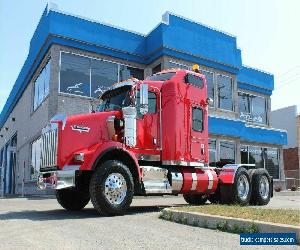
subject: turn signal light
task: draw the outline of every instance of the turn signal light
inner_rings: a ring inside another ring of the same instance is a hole
[[[118,135],[116,134],[115,133],[112,137],[113,142],[114,141],[118,141]]]
[[[74,154],[74,160],[80,162],[84,162],[84,153],[80,152],[82,153],[78,153]]]

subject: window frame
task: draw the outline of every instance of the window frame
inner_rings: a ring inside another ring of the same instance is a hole
[[[37,70],[33,81],[33,85],[32,104],[32,112],[35,112],[42,104],[47,98],[49,96],[50,92],[51,73],[51,56],[46,56],[44,62],[42,62],[39,68],[39,70]],[[42,75],[42,74],[45,69],[45,73],[44,77],[45,79],[46,73],[46,69],[48,65],[50,67],[49,71],[48,88],[48,92],[45,96],[45,80],[44,78],[43,85],[43,97],[39,103],[39,86],[37,86],[37,80],[42,80],[38,78]],[[35,103],[37,103],[36,105],[35,107]],[[37,97],[36,95],[37,92]]]
[[[281,151],[282,149],[270,146],[270,147],[258,145],[253,145],[245,143],[246,144],[241,143],[240,145],[242,146],[246,146],[247,148],[248,157],[248,161],[246,162],[249,162],[249,147],[260,147],[262,150],[263,164],[263,168],[267,170],[266,167],[266,165],[265,150],[270,149],[275,149],[277,150],[278,162],[279,165],[278,170],[278,179],[272,179],[275,180],[281,180],[280,161],[281,163]],[[247,164],[245,163],[240,163],[243,164]]]
[[[184,78],[185,83],[200,89],[203,89],[204,87],[204,79],[202,77],[195,75],[197,74],[187,73]],[[201,79],[202,83],[202,86],[201,87],[196,85],[196,84],[189,82],[189,76],[190,76]]]
[[[240,118],[240,113],[239,108],[240,108],[239,106],[238,107],[237,112],[241,121],[244,121],[250,124],[259,125],[263,125],[268,126],[269,124],[269,105],[269,97],[261,95],[259,95],[248,92],[242,90],[238,90],[237,92],[238,98],[239,99],[239,93],[252,97],[251,96],[262,98],[265,100],[265,111],[266,123],[261,123],[253,122],[253,118],[252,121],[244,120]],[[251,116],[253,116],[253,110],[252,99],[251,97],[250,106],[251,112]],[[238,104],[239,105],[239,101],[238,99]]]
[[[78,95],[70,93],[61,92],[60,89],[61,79],[60,75],[61,69],[61,57],[62,53],[71,54],[77,56],[88,58],[92,60],[97,60],[110,63],[117,64],[118,68],[118,78],[117,82],[120,82],[120,67],[121,65],[124,66],[142,70],[145,74],[145,68],[141,68],[123,63],[109,60],[102,58],[95,57],[86,55],[81,53],[73,52],[65,50],[60,50],[59,62],[58,81],[58,94],[69,96],[79,97],[87,99],[91,99],[93,100],[98,98],[92,97],[91,90],[91,77],[92,79],[91,72],[91,65],[90,68],[89,72],[90,82],[89,81],[90,89],[90,97],[86,96]]]
[[[231,76],[222,74],[215,72],[215,85],[214,85],[216,88],[214,90],[216,102],[217,103],[216,108],[219,110],[227,112],[235,112],[234,88],[234,84],[233,77]],[[231,91],[232,109],[225,109],[220,107],[219,93],[218,86],[218,76],[226,77],[231,79]]]

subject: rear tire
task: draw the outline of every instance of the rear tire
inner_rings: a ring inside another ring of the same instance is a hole
[[[206,195],[196,194],[184,194],[183,196],[186,202],[192,205],[201,205],[205,204],[208,199]]]
[[[89,194],[87,193],[85,193],[75,189],[58,189],[60,190],[56,190],[56,198],[58,202],[61,206],[67,210],[72,211],[77,211],[83,209],[88,203],[90,199]]]
[[[269,174],[263,169],[259,170],[256,170],[253,175],[252,182],[252,187],[251,204],[260,206],[262,205],[266,205],[269,203],[271,196],[271,182]]]
[[[134,192],[134,187],[133,178],[131,173],[127,166],[121,162],[116,160],[110,160],[105,162],[96,169],[91,179],[90,184],[90,194],[92,203],[97,212],[104,215],[119,215],[124,214],[131,204]]]
[[[224,204],[238,204],[243,206],[248,205],[250,200],[251,194],[251,184],[250,180],[249,175],[246,169],[242,167],[241,167],[236,171],[235,175],[234,182],[233,184],[223,184],[220,189],[221,195],[221,203]]]

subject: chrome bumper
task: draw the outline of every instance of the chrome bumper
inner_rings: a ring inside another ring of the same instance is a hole
[[[66,188],[75,187],[75,174],[79,167],[75,167],[71,168],[67,168],[66,170],[62,170],[45,172],[41,172],[39,175],[37,184],[38,188],[42,190],[49,189],[62,189]]]

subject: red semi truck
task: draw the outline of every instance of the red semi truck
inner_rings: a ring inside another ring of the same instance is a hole
[[[38,186],[42,189],[55,189],[57,199],[60,205],[68,210],[79,210],[85,207],[90,199],[97,212],[108,215],[116,215],[124,213],[130,205],[134,195],[174,195],[183,194],[184,199],[190,204],[203,204],[208,200],[213,203],[235,203],[243,205],[251,204],[264,205],[268,203],[273,194],[273,180],[265,169],[256,169],[253,165],[229,164],[222,164],[217,167],[209,167],[208,128],[208,106],[211,100],[207,96],[207,88],[205,76],[195,71],[175,69],[161,72],[153,75],[142,81],[132,79],[115,84],[101,95],[99,105],[96,112],[71,116],[57,115],[52,118],[49,125],[42,132],[42,142],[41,165]]]

